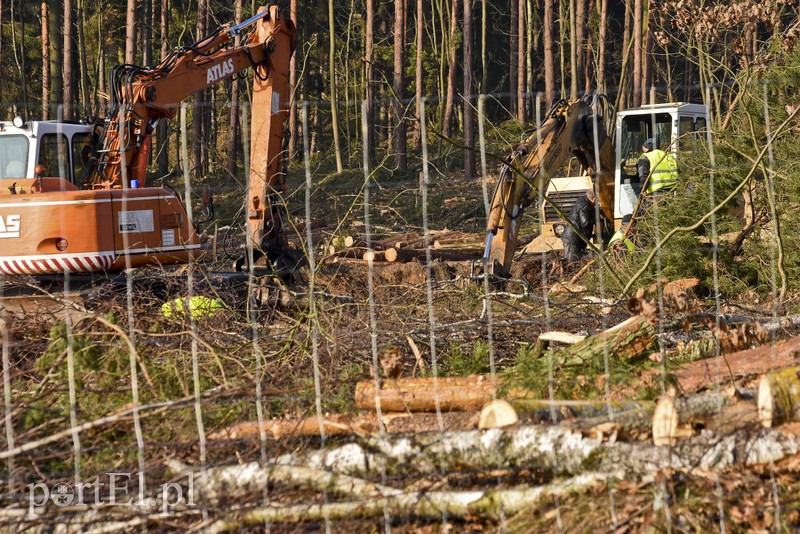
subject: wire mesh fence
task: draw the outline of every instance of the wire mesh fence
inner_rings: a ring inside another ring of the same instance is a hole
[[[182,198],[189,221],[205,207],[197,191],[210,183],[217,219],[199,224],[200,249],[176,266],[136,268],[137,232],[127,232],[111,252],[123,267],[89,276],[68,262],[63,276],[30,276],[31,259],[4,254],[0,324],[3,342],[4,484],[0,522],[25,529],[56,525],[91,531],[204,529],[224,532],[242,527],[413,530],[424,528],[493,529],[517,531],[657,528],[730,528],[739,523],[778,531],[798,526],[796,482],[791,475],[799,444],[790,424],[797,414],[793,269],[795,176],[789,156],[797,110],[785,105],[776,87],[748,86],[747,114],[724,124],[720,110],[703,126],[678,131],[678,110],[668,118],[667,142],[679,145],[679,183],[671,193],[645,201],[628,233],[631,249],[595,238],[582,259],[564,260],[555,234],[547,250],[521,249],[545,231],[541,205],[558,202],[557,173],[539,181],[534,168],[516,168],[530,183],[516,254],[506,278],[488,275],[486,225],[502,166],[523,140],[545,162],[552,149],[542,125],[549,119],[540,95],[534,95],[531,124],[511,123],[499,108],[503,96],[473,97],[479,134],[474,147],[441,136],[429,100],[422,100],[409,145],[409,170],[395,169],[380,130],[378,147],[365,146],[370,127],[363,102],[340,103],[345,115],[344,169],[337,173],[327,141],[330,130],[321,102],[302,103],[298,159],[287,159],[287,190],[277,195],[290,245],[306,259],[302,274],[265,275],[246,239],[248,171],[190,173],[188,107],[182,107],[170,156],[183,172],[160,178]],[[57,191],[33,190],[37,177],[21,177],[0,203],[4,231],[13,233],[13,210],[39,202],[62,229],[118,224],[121,219],[84,210],[68,219]],[[600,129],[613,133],[612,115],[584,117],[597,146]],[[463,176],[464,149],[476,151],[480,165],[476,176]],[[39,240],[35,221],[17,217],[19,238]],[[64,144],[60,176],[67,179],[79,152]],[[659,137],[655,107],[644,122],[650,137]],[[133,189],[124,188],[120,211],[133,212]],[[0,158],[12,158],[15,149],[0,136]],[[242,256],[252,268],[233,274],[231,264]],[[42,134],[25,139],[32,151],[43,147]],[[242,110],[246,146],[251,109]],[[612,142],[620,155],[623,140],[617,132]],[[74,135],[57,125],[56,135]]]

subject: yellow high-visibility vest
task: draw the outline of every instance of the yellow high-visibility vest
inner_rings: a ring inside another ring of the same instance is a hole
[[[650,177],[647,185],[646,192],[651,193],[661,190],[669,190],[675,187],[678,178],[677,167],[677,163],[672,154],[668,154],[658,148],[644,153],[644,156],[649,160],[650,166]]]

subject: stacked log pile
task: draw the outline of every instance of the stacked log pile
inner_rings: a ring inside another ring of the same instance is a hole
[[[330,243],[326,250],[328,256],[334,261],[345,259],[354,259],[382,263],[409,262],[416,261],[425,262],[430,255],[431,260],[450,261],[471,261],[480,258],[483,253],[482,236],[447,230],[431,231],[427,248],[424,236],[417,233],[404,233],[378,239],[372,239],[368,246],[364,236],[347,236]]]

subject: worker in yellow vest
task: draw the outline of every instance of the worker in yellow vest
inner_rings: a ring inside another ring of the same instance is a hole
[[[637,164],[639,178],[643,181],[649,177],[645,192],[649,194],[666,192],[673,189],[677,182],[678,175],[676,161],[672,154],[663,151],[655,147],[655,138],[649,138],[642,145],[643,153]]]

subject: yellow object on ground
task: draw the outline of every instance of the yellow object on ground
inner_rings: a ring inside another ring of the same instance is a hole
[[[212,317],[219,311],[226,308],[225,305],[216,299],[203,296],[195,296],[193,297],[179,297],[162,305],[162,313],[165,318],[177,318],[185,316],[188,312],[192,318],[197,319],[204,317]]]

